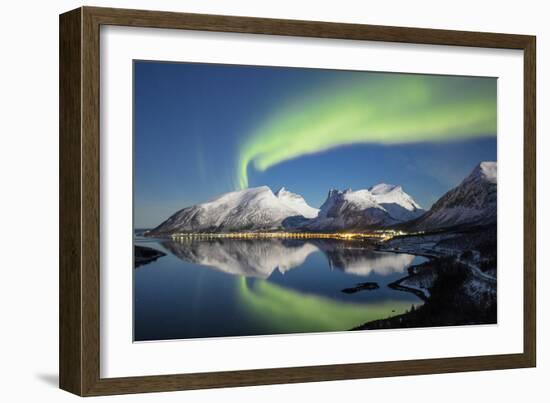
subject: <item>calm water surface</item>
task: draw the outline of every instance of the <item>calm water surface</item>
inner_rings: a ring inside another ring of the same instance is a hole
[[[230,336],[257,335],[348,330],[366,322],[399,314],[423,303],[415,294],[389,289],[388,284],[407,275],[407,267],[423,262],[425,258],[411,255],[374,251],[364,241],[314,240],[230,240],[188,240],[180,242],[140,238],[136,237],[135,244],[156,249],[167,254],[157,260],[134,269],[134,337],[136,341]],[[363,290],[350,295],[341,290],[364,282],[376,282],[381,288],[374,290]]]

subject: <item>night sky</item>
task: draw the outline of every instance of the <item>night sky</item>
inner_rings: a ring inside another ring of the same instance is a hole
[[[282,186],[303,196],[311,206],[320,207],[330,188],[361,190],[381,182],[399,185],[426,209],[441,195],[459,183],[481,160],[496,160],[496,79],[288,68],[134,61],[134,215],[136,228],[149,228],[159,224],[177,210],[237,189],[266,185],[275,191]]]

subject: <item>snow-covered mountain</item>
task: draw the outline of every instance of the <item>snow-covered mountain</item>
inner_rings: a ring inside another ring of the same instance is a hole
[[[319,214],[319,209],[309,206],[301,195],[290,192],[283,187],[282,187],[275,194],[281,203],[293,210],[297,212],[301,215],[306,218],[314,218]]]
[[[379,227],[389,226],[413,219],[424,213],[418,203],[399,186],[383,184],[379,184],[368,189],[354,191],[350,189],[343,191],[333,189],[329,191],[327,198],[320,210],[318,216],[305,224],[304,228],[311,230],[355,230]]]
[[[178,232],[220,232],[266,230],[275,230],[298,225],[306,220],[317,215],[317,210],[309,206],[301,196],[291,193],[283,188],[275,195],[267,185],[224,194],[207,202],[185,208],[177,212],[157,227],[146,234],[152,236],[167,235]]]
[[[425,211],[411,196],[404,192],[401,186],[391,185],[382,183],[369,188],[369,192],[374,196],[375,201],[379,204],[395,219],[401,221],[407,221],[422,215]]]
[[[353,191],[330,190],[326,200],[319,210],[309,206],[302,196],[282,188],[274,194],[269,187],[264,186],[226,193],[204,203],[197,204],[178,211],[157,227],[147,233],[148,236],[164,236],[180,232],[216,232],[288,230],[316,231],[357,230],[384,227],[401,223],[416,218],[424,212],[411,196],[404,192],[400,186],[379,184],[368,189]]]
[[[416,229],[434,229],[466,224],[484,224],[495,223],[497,218],[497,162],[481,162],[459,185],[446,193],[433,205],[429,211],[411,223]]]

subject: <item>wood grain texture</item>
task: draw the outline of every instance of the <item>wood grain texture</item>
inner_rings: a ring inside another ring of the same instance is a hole
[[[60,335],[59,346],[60,387],[73,393],[81,394],[82,359],[81,355],[83,348],[81,337],[82,333],[81,284],[82,277],[81,258],[81,177],[81,79],[81,10],[78,9],[60,16],[60,34],[59,51],[60,65],[59,90],[60,94],[59,115],[60,134],[59,143],[59,173],[60,187],[59,222],[60,228],[59,249],[59,304],[59,331]]]
[[[507,34],[430,29],[323,22],[249,17],[243,17],[137,10],[86,7],[85,9],[99,22],[106,25],[123,25],[128,26],[181,29],[224,32],[263,34],[325,38],[359,40],[447,45],[455,45],[475,47],[523,49],[529,36]]]
[[[164,12],[84,7],[64,14],[60,18],[60,358],[60,387],[73,393],[85,396],[238,386],[335,380],[530,367],[536,364],[535,225],[535,177],[535,120],[536,106],[535,83],[535,40],[533,36],[364,25]],[[519,49],[524,50],[524,198],[524,353],[518,354],[318,366],[120,378],[100,378],[100,289],[99,264],[100,242],[99,219],[100,196],[99,73],[99,31],[101,25],[112,25],[312,37],[494,48]]]
[[[83,283],[82,296],[82,335],[83,351],[82,388],[85,395],[94,388],[100,373],[100,345],[100,203],[100,138],[99,117],[100,105],[99,91],[100,83],[99,76],[100,72],[99,63],[99,26],[90,15],[86,8],[82,8],[82,98],[83,108],[81,112],[82,118],[82,232],[82,279]]]
[[[536,41],[535,37],[530,37],[524,49],[524,354],[531,365],[536,367]]]

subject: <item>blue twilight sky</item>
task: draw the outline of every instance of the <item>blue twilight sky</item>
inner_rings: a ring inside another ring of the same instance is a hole
[[[136,228],[149,228],[159,224],[179,209],[240,188],[267,185],[274,191],[282,186],[303,196],[311,206],[320,207],[329,189],[366,188],[381,182],[399,185],[426,209],[441,195],[459,183],[481,160],[496,160],[496,79],[392,74],[310,69],[134,61],[134,219]]]

